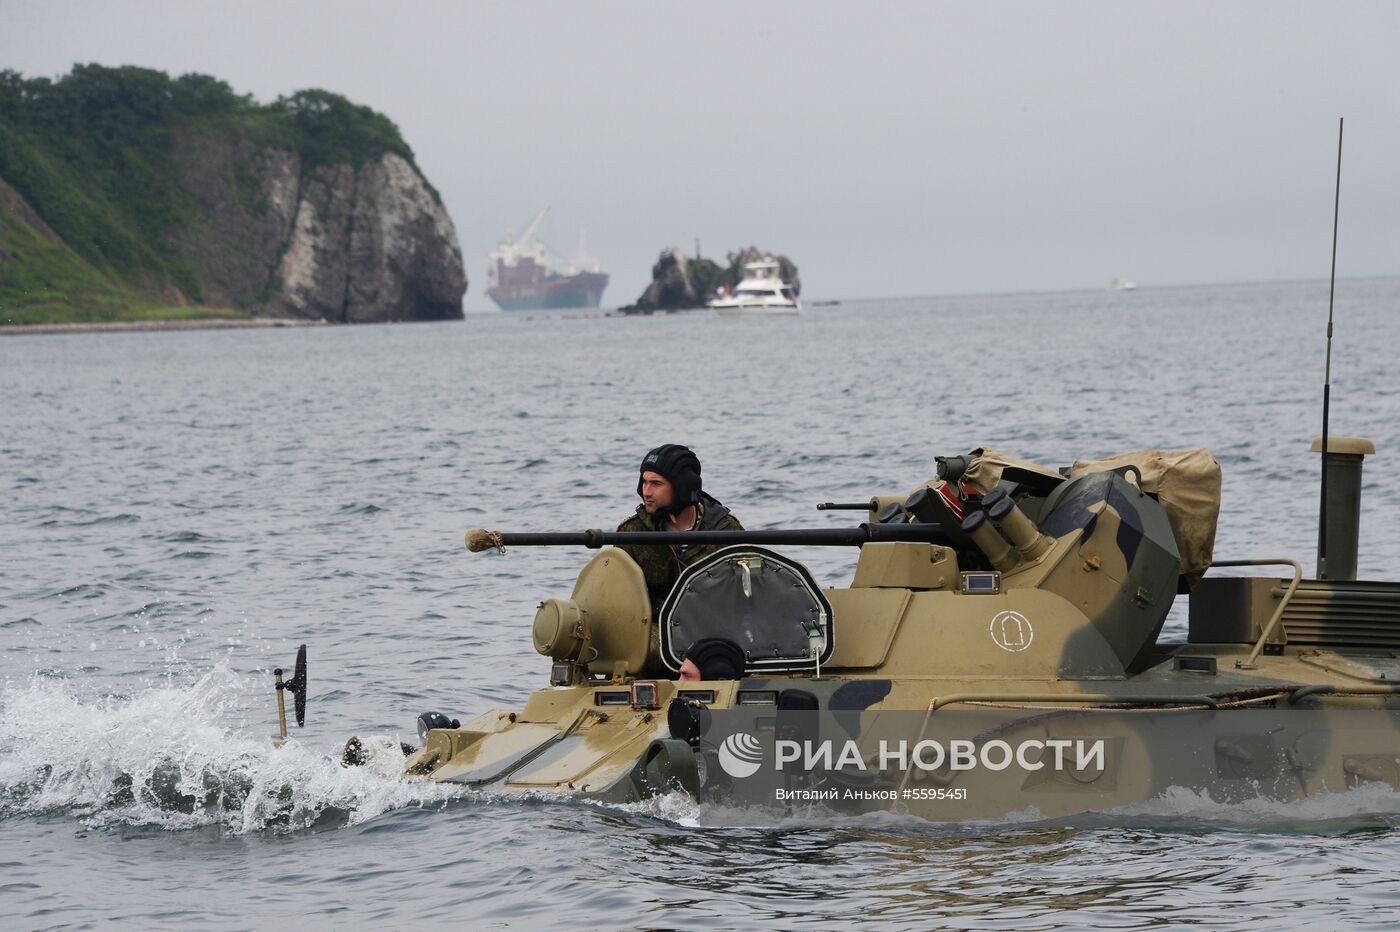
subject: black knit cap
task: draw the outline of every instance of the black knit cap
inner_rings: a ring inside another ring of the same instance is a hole
[[[739,646],[733,641],[717,638],[706,638],[693,643],[685,652],[685,659],[689,659],[699,670],[701,680],[731,680],[740,679],[743,675],[746,664],[746,656]]]
[[[701,489],[701,464],[695,454],[686,446],[675,444],[665,444],[648,452],[640,465],[640,472],[654,472],[664,477],[671,483],[674,493],[669,512],[678,512],[690,505],[699,504]],[[636,493],[641,497],[642,491],[640,474]]]

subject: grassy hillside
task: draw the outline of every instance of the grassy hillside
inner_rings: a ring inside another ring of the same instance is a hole
[[[391,151],[413,158],[394,124],[384,116],[325,91],[307,90],[263,106],[213,77],[192,74],[174,78],[150,69],[86,65],[55,81],[0,70],[0,324],[85,320],[147,319],[151,316],[198,316],[204,296],[198,277],[172,246],[174,234],[201,221],[198,208],[179,186],[171,159],[171,134],[181,129],[234,134],[258,145],[297,152],[303,175],[323,164],[358,164]],[[4,187],[21,197],[42,223],[24,215]]]

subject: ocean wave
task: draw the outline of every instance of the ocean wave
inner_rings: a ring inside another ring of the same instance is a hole
[[[119,514],[103,516],[85,521],[68,521],[56,519],[50,519],[42,522],[38,525],[45,528],[62,527],[88,527],[115,524],[129,524],[138,522],[142,519],[140,515],[125,512]]]
[[[379,506],[369,503],[362,504],[358,503],[350,503],[340,507],[339,513],[344,514],[373,515],[385,510]]]
[[[174,543],[220,543],[227,542],[220,538],[206,535],[195,531],[187,530],[163,535],[157,538],[163,542]]]

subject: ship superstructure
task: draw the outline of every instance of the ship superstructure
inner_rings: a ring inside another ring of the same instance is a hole
[[[508,233],[489,255],[488,277],[492,283],[485,293],[504,311],[542,309],[597,308],[609,279],[596,260],[586,256],[586,246],[581,235],[578,257],[571,259],[558,258],[536,234],[550,208],[546,205],[518,237]]]
[[[769,255],[744,265],[744,276],[735,288],[723,290],[707,304],[721,315],[792,315],[801,313],[801,307],[795,288],[782,280],[779,262]]]

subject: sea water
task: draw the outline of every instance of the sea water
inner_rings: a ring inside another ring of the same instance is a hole
[[[827,927],[856,920],[893,927],[1081,928],[1389,925],[1400,902],[1400,794],[1374,785],[1296,804],[1225,805],[1179,790],[1130,808],[1047,823],[1025,813],[1001,822],[932,824],[888,814],[836,819],[799,808],[787,817],[700,809],[679,795],[627,806],[483,794],[338,765],[346,736],[379,732],[412,741],[416,714],[435,709],[459,717],[518,704],[547,680],[549,662],[530,649],[529,623],[539,599],[566,594],[589,552],[555,548],[469,555],[461,545],[467,527],[537,530],[613,527],[634,507],[637,463],[649,447],[688,443],[703,459],[705,487],[752,528],[833,526],[853,517],[814,504],[904,492],[931,476],[932,458],[985,445],[1052,466],[1142,448],[1209,447],[1224,467],[1218,558],[1315,558],[1318,458],[1307,447],[1320,431],[1328,291],[1325,281],[1096,292],[851,301],[788,319],[722,319],[705,312],[628,319],[591,314],[492,314],[453,323],[283,330],[76,334],[0,338],[0,922],[7,928],[119,925],[148,928],[345,927]],[[1400,579],[1400,371],[1400,279],[1339,282],[1332,366],[1331,432],[1371,437],[1379,452],[1366,463],[1360,577]],[[301,642],[311,656],[308,724],[277,750],[272,668],[290,665]],[[850,582],[854,549],[787,548],[827,586]],[[1184,637],[1185,613],[1177,607],[1165,636]]]

